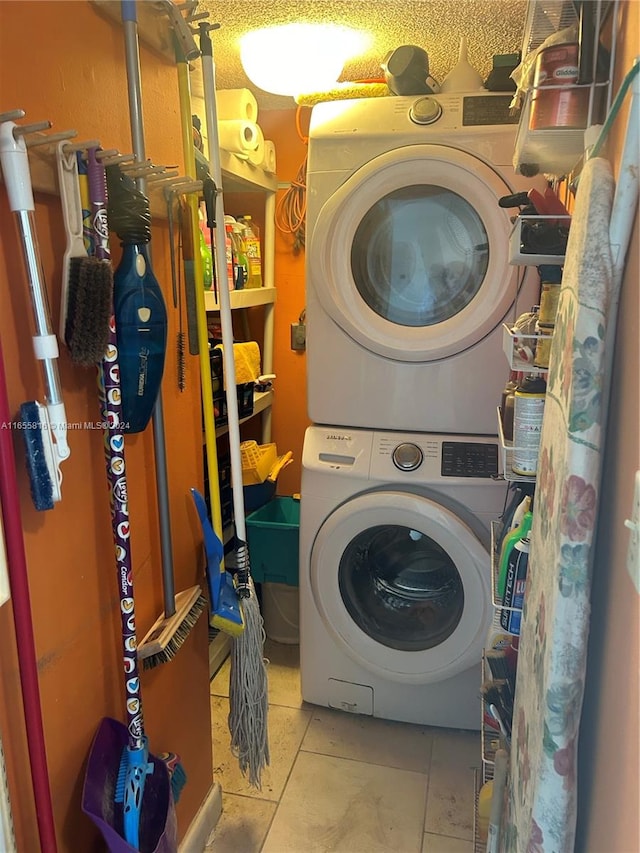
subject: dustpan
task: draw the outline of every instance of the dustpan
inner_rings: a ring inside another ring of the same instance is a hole
[[[101,832],[110,853],[136,853],[136,849],[126,842],[122,834],[122,807],[114,803],[114,794],[123,750],[128,746],[128,734],[126,726],[114,719],[106,717],[101,722],[96,734],[90,751],[83,789],[82,808]],[[163,761],[149,754],[147,761],[153,765],[153,772],[147,776],[140,820],[140,853],[177,853],[177,823],[168,770]]]

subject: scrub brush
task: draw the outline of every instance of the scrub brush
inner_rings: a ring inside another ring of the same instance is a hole
[[[60,194],[67,241],[66,249],[63,257],[61,310],[60,319],[60,336],[67,344],[72,361],[77,364],[88,366],[97,364],[103,356],[108,340],[110,311],[113,280],[111,266],[94,257],[87,256],[83,234],[83,220],[77,154],[67,142],[61,142],[57,148],[57,164]]]
[[[60,501],[62,476],[59,464],[70,456],[70,450],[67,439],[67,418],[61,391],[57,362],[59,356],[58,341],[52,329],[47,293],[34,218],[35,208],[27,150],[24,135],[29,132],[29,127],[19,127],[12,121],[1,121],[0,126],[0,158],[10,206],[15,215],[20,235],[33,310],[35,333],[32,338],[36,359],[41,362],[45,386],[45,406],[33,400],[22,404],[20,411],[33,504],[37,510],[53,509],[55,502]]]

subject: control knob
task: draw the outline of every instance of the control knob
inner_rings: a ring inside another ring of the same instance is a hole
[[[432,124],[438,120],[442,114],[442,108],[438,101],[432,97],[426,97],[420,98],[414,102],[410,109],[409,114],[410,119],[415,123],[421,125],[428,125]]]
[[[420,467],[424,458],[422,450],[415,444],[409,442],[405,442],[398,445],[394,450],[392,454],[392,458],[395,466],[400,470],[405,471],[413,471]]]

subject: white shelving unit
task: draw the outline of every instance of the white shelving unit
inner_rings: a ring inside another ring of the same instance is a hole
[[[524,335],[518,332],[513,332],[510,326],[503,324],[503,351],[511,370],[525,372],[533,374],[544,374],[548,372],[548,367],[537,367],[534,362],[538,341],[549,336],[540,334]]]
[[[564,252],[555,254],[548,254],[532,253],[523,251],[524,241],[522,231],[527,225],[534,228],[547,222],[554,225],[558,224],[568,232],[571,220],[570,216],[538,216],[520,215],[515,220],[509,239],[509,261],[510,265],[527,266],[538,266],[546,264],[563,266],[564,262]],[[566,239],[563,245],[566,249]]]
[[[275,199],[277,188],[277,177],[226,151],[220,150],[224,198],[230,193],[250,193],[262,196],[264,203],[264,224],[262,234],[262,265],[263,287],[230,291],[230,303],[232,311],[264,305],[263,342],[261,354],[262,374],[273,374],[274,312],[276,298],[275,275]],[[274,397],[273,390],[255,394],[253,413],[240,421],[241,424],[256,416],[261,415],[261,441],[268,444],[271,440],[271,408]],[[208,313],[214,313],[221,309],[211,290],[205,293],[205,308]],[[228,431],[226,425],[216,429],[216,435],[223,435]]]
[[[524,175],[542,173],[559,177],[570,175],[579,163],[588,146],[592,128],[601,122],[611,106],[611,83],[615,58],[616,29],[614,25],[607,72],[603,74],[602,63],[598,63],[600,36],[607,14],[614,22],[617,18],[617,0],[606,2],[599,0],[587,4],[588,23],[580,20],[578,8],[580,4],[567,3],[562,0],[529,0],[523,42],[522,55],[525,59],[544,44],[548,37],[556,37],[560,31],[574,32],[575,36],[566,40],[578,42],[586,60],[582,62],[580,72],[586,79],[579,78],[576,84],[568,86],[530,86],[525,95],[515,144],[514,165],[516,171]],[[532,104],[536,98],[549,95],[553,98],[562,96],[579,99],[585,115],[580,127],[566,126],[537,128],[531,121]]]
[[[276,298],[275,275],[275,203],[277,187],[277,177],[221,149],[222,188],[225,199],[229,193],[250,193],[262,196],[264,204],[264,223],[262,233],[262,265],[263,287],[230,291],[230,304],[232,311],[264,306],[263,343],[261,354],[262,374],[273,373],[274,315]],[[274,390],[254,393],[253,414],[239,420],[240,426],[255,417],[261,417],[261,441],[268,444],[271,440],[271,409],[274,398]],[[223,632],[219,632],[209,643],[209,670],[211,678],[224,662],[230,653],[230,637]],[[205,293],[205,306],[207,313],[215,313],[221,308],[215,299],[213,292],[209,291]],[[216,428],[216,437],[224,436],[228,431],[227,424]]]

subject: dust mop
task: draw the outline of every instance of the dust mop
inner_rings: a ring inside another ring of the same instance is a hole
[[[215,220],[218,232],[215,244],[215,258],[220,304],[226,394],[236,540],[236,585],[241,604],[245,625],[244,632],[231,643],[230,704],[229,722],[232,752],[237,756],[241,772],[247,776],[251,785],[260,788],[262,770],[269,762],[268,728],[267,724],[268,702],[267,675],[263,652],[265,635],[262,617],[251,577],[249,554],[246,535],[235,362],[233,355],[233,336],[224,233],[224,211],[221,168],[219,152],[213,47],[209,33],[212,25],[200,22],[199,28],[210,165],[215,189]]]

